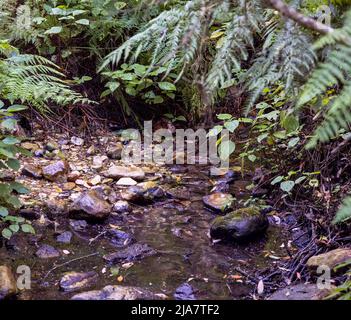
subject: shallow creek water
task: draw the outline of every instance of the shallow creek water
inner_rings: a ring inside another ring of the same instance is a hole
[[[250,244],[240,245],[221,243],[212,243],[208,235],[210,223],[216,215],[203,207],[202,197],[210,192],[211,187],[207,173],[208,168],[203,168],[188,166],[181,175],[182,185],[178,187],[178,199],[171,199],[144,206],[133,206],[132,212],[123,216],[112,216],[102,225],[89,225],[85,232],[74,232],[71,244],[56,243],[54,226],[38,228],[36,236],[16,236],[11,247],[4,245],[0,250],[0,264],[11,265],[14,271],[20,265],[28,265],[32,272],[32,288],[19,294],[18,299],[68,299],[76,293],[66,293],[59,290],[59,281],[64,273],[70,271],[85,272],[94,270],[100,275],[96,285],[85,290],[101,289],[107,285],[127,285],[147,288],[156,293],[163,293],[172,299],[176,288],[187,281],[194,289],[194,295],[200,299],[243,299],[249,297],[255,287],[255,283],[247,283],[245,277],[229,277],[238,274],[238,269],[253,276],[262,269],[274,267],[274,260],[269,258],[267,252],[273,252],[277,255],[281,254],[282,232],[279,228],[271,226],[264,238]],[[157,250],[158,254],[135,262],[127,269],[119,265],[115,266],[114,275],[101,257],[105,254],[120,250],[112,245],[104,235],[104,231],[111,225],[118,226],[122,230],[132,234],[138,242],[147,244]],[[69,254],[62,254],[60,258],[47,260],[36,258],[34,254],[39,244],[43,243],[51,245],[60,250],[68,250]],[[230,192],[236,196],[237,200],[248,198],[250,193],[244,188],[251,182],[239,179],[231,185]],[[60,221],[60,230],[71,230],[67,219]],[[123,276],[122,282],[117,280],[118,276]]]

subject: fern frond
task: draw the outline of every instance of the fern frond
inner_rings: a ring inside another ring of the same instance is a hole
[[[18,100],[23,103],[27,103],[38,109],[41,113],[49,110],[48,105],[53,104],[64,106],[70,104],[91,104],[91,101],[80,94],[71,89],[69,85],[64,79],[64,75],[54,63],[43,57],[32,55],[16,55],[6,59],[0,60],[0,95],[4,96],[12,102]]]
[[[349,196],[344,199],[340,209],[338,211],[334,219],[333,220],[333,224],[337,224],[340,223],[345,222],[351,219],[351,197]]]
[[[324,94],[330,88],[334,86],[339,86],[342,88],[340,93],[334,98],[327,109],[324,113],[325,117],[324,121],[319,125],[315,131],[314,136],[307,145],[308,148],[312,148],[319,142],[328,142],[329,140],[338,136],[341,129],[348,129],[351,122],[351,80],[350,78],[351,72],[351,10],[346,13],[344,26],[336,31],[321,38],[315,45],[316,48],[321,48],[332,45],[331,51],[326,58],[313,73],[306,84],[302,93],[297,103],[297,109],[306,104],[316,97]]]

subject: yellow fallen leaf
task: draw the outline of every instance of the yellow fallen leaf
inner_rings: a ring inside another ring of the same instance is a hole
[[[123,276],[119,276],[117,279],[118,282],[122,282],[124,280]]]

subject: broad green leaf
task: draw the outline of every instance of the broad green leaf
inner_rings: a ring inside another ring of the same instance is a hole
[[[81,25],[89,25],[90,23],[91,22],[87,19],[80,19],[74,22]]]
[[[60,26],[55,26],[44,32],[44,34],[58,34],[62,32],[63,28]]]
[[[2,230],[2,236],[6,239],[10,239],[12,235],[12,231],[10,229],[6,228]]]
[[[255,155],[251,154],[248,156],[248,158],[251,162],[255,162],[257,158]]]
[[[16,182],[11,182],[10,185],[11,188],[20,194],[27,194],[29,191],[29,189],[24,186],[23,185],[23,184]]]
[[[25,219],[23,217],[11,216],[7,216],[2,220],[15,223],[19,224],[17,223],[21,223],[25,222]]]
[[[6,157],[10,158],[14,158],[15,156],[12,152],[6,149],[2,148],[0,148],[0,155],[4,155]]]
[[[22,223],[21,228],[24,233],[30,233],[35,234],[35,231],[33,227],[29,224],[23,224]]]
[[[4,127],[4,128],[12,131],[13,130],[16,128],[17,121],[15,119],[9,118],[1,122],[1,126]]]
[[[226,122],[224,123],[224,127],[230,131],[232,133],[234,132],[239,125],[239,121],[237,120],[232,120],[234,121]]]
[[[271,185],[274,185],[282,181],[284,178],[283,176],[277,176],[276,178],[271,181]]]
[[[285,181],[280,184],[280,186],[281,190],[282,190],[288,193],[292,190],[295,185],[295,182],[291,180],[287,180],[289,181]]]
[[[118,82],[108,82],[106,85],[110,90],[112,93],[120,87],[120,83]]]
[[[8,145],[12,145],[16,144],[20,142],[20,140],[16,139],[18,138],[11,136],[9,136],[2,140],[3,143]]]
[[[17,112],[22,111],[28,109],[28,107],[23,105],[13,105],[7,108],[8,113],[9,112]]]
[[[220,158],[223,160],[225,160],[229,159],[230,155],[235,151],[235,147],[236,147],[235,143],[229,140],[230,141],[225,141],[220,144],[219,151]]]
[[[0,217],[5,217],[9,214],[7,208],[6,208],[2,206],[0,206]]]
[[[300,138],[299,137],[295,137],[295,138],[290,139],[288,143],[288,147],[291,148],[295,147],[298,143],[300,140]]]
[[[172,83],[168,82],[159,82],[158,85],[159,86],[161,90],[168,91],[174,91],[176,90],[176,86]]]
[[[219,120],[228,120],[232,119],[232,115],[230,114],[218,114],[217,117]]]
[[[114,5],[117,10],[120,10],[124,8],[127,4],[126,2],[118,1],[114,4]]]
[[[19,199],[15,196],[10,196],[6,199],[7,201],[7,203],[11,204],[13,207],[17,209],[21,207],[22,204],[21,203]]]
[[[209,131],[208,136],[216,136],[220,133],[222,132],[223,128],[223,126],[218,125],[216,126]]]
[[[9,226],[9,228],[13,233],[17,233],[19,230],[19,225],[17,224],[13,224]]]
[[[10,159],[6,160],[6,165],[11,169],[16,171],[20,169],[20,162],[16,159]]]
[[[299,184],[306,179],[306,176],[301,176],[303,177],[299,177],[299,178],[295,180],[295,184]]]

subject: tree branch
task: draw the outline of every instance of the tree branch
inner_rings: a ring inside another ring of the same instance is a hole
[[[334,30],[333,28],[314,19],[306,16],[297,11],[296,9],[289,6],[281,0],[268,0],[268,1],[272,7],[284,16],[294,21],[300,25],[305,27],[309,29],[311,29],[323,34],[327,34],[333,32]]]

